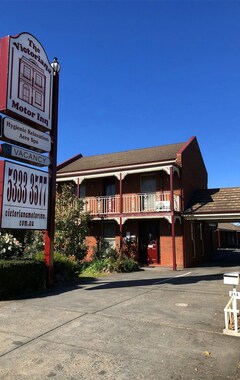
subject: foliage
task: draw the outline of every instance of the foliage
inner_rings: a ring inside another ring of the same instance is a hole
[[[5,299],[11,297],[29,292],[45,289],[46,288],[47,272],[47,268],[44,262],[40,261],[28,260],[15,260],[0,260],[0,299]]]
[[[79,275],[82,269],[82,266],[78,260],[76,260],[75,256],[68,256],[68,258],[65,254],[58,252],[54,252],[54,273],[55,281],[53,282],[62,283],[68,281],[70,281],[76,279]],[[39,252],[34,255],[35,260],[40,261],[44,261],[44,254],[41,252]]]
[[[74,256],[76,259],[81,260],[85,258],[87,251],[87,247],[85,243],[85,237],[88,231],[88,223],[91,218],[89,214],[83,212],[83,202],[74,193],[73,185],[69,184],[63,184],[65,185],[58,186],[56,198],[55,223],[55,235],[54,246],[56,251],[61,252],[67,256]],[[44,240],[45,232],[41,231],[25,231],[24,235],[22,238],[22,246],[24,257],[32,258],[40,251],[44,251]]]
[[[117,258],[119,254],[117,250],[113,248],[108,248],[108,246],[106,244],[98,249],[97,248],[96,246],[94,249],[93,260],[100,260],[108,258],[116,259]]]
[[[23,250],[22,244],[10,233],[3,230],[0,233],[0,259],[5,259],[7,260],[15,258],[22,256]]]
[[[26,231],[23,241],[23,243],[24,257],[29,258],[35,258],[36,254],[44,250],[44,240],[45,232],[43,231]]]
[[[85,274],[92,275],[97,275],[100,273],[109,273],[130,272],[139,270],[138,264],[133,257],[123,252],[121,252],[115,249],[105,250],[103,249],[99,251],[96,251],[92,261],[85,264]]]
[[[75,256],[79,261],[86,257],[87,249],[85,242],[85,237],[88,232],[88,224],[91,219],[90,214],[83,212],[83,201],[75,195],[73,185],[69,184],[65,184],[58,188],[56,199],[56,207],[55,230],[55,249],[60,252],[64,252],[68,256]]]

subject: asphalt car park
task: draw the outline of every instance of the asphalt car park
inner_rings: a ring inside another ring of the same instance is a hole
[[[114,274],[94,280],[65,287],[54,288],[48,291],[13,300],[0,302],[0,380],[17,379],[101,379],[124,380],[146,379],[150,380],[167,379],[240,379],[240,337],[223,334],[224,324],[224,309],[229,299],[229,292],[232,287],[223,283],[223,273],[240,270],[240,252],[227,250],[218,254],[217,259],[206,266],[175,271],[159,267],[146,267],[137,272],[122,274]]]

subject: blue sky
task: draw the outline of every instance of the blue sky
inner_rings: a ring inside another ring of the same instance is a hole
[[[229,187],[240,186],[240,160],[239,156],[240,130],[240,1],[180,1],[34,1],[0,1],[1,11],[0,36],[15,35],[25,31],[33,34],[43,45],[50,59],[57,56],[61,65],[60,80],[58,164],[77,154],[90,155],[114,152],[186,141],[193,135],[197,137],[209,176],[209,187]]]

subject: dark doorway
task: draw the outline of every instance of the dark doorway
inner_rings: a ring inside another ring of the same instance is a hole
[[[160,263],[159,244],[159,220],[145,220],[139,222],[139,260],[141,264],[156,264]]]

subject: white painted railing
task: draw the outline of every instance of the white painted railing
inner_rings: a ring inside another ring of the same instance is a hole
[[[162,212],[170,212],[170,192],[164,192],[162,193],[148,193],[128,194],[124,194],[122,198],[122,212],[127,214],[131,213]],[[87,197],[83,198],[84,204],[84,211],[90,212],[94,215],[103,214],[116,214],[120,213],[120,195],[114,196]],[[174,207],[175,211],[180,211],[180,197],[174,194]]]

